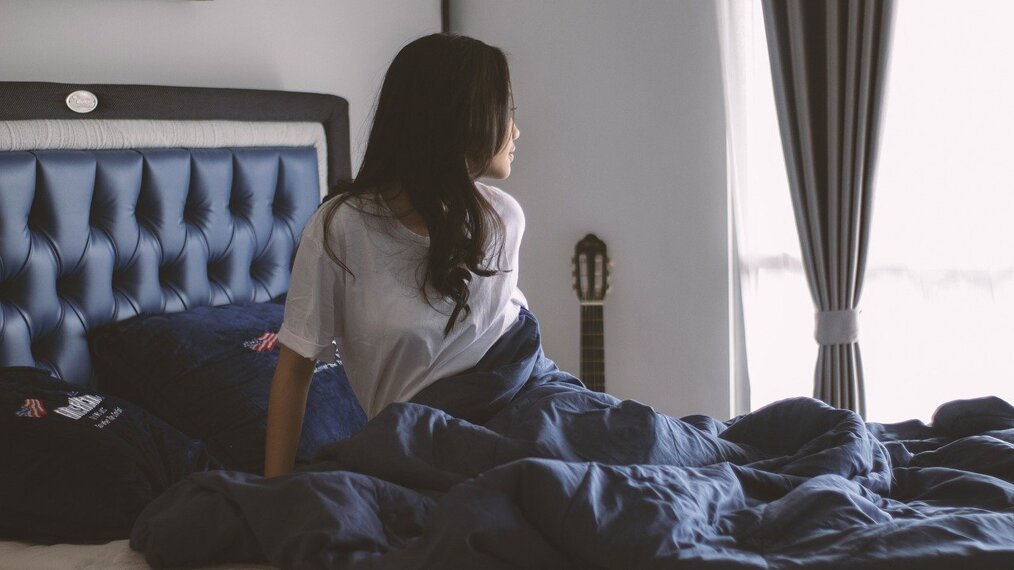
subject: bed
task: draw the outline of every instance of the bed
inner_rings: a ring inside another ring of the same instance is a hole
[[[89,427],[108,431],[127,420],[112,414],[142,413],[125,406],[157,398],[162,403],[145,408],[193,433],[206,432],[235,467],[254,471],[259,460],[255,445],[240,447],[235,440],[261,433],[271,355],[294,250],[303,225],[334,181],[350,176],[348,105],[343,98],[328,95],[246,90],[117,85],[76,85],[45,83],[0,83],[0,367],[37,367],[59,380],[100,394],[125,396],[127,403],[107,399],[89,412],[110,408]],[[9,447],[2,465],[7,492],[0,499],[5,527],[2,538],[22,537],[0,543],[0,568],[147,568],[142,555],[128,548],[123,520],[81,517],[62,527],[45,517],[72,518],[69,511],[43,503],[27,509],[20,494],[33,495],[26,474],[13,472],[31,464],[35,479],[83,494],[111,491],[95,484],[99,467],[81,458],[39,465],[31,449]],[[135,379],[144,362],[97,362],[92,355],[96,332],[105,335],[107,353],[135,352],[139,359],[164,359],[184,341],[229,344],[228,350],[205,350],[201,360],[173,358],[196,382],[180,385],[177,372],[163,376],[163,386],[141,385]],[[79,433],[43,433],[42,422],[90,420],[61,415],[38,394],[20,394],[29,378],[2,385],[21,415],[16,425],[4,424],[6,439],[28,424],[39,446],[55,446],[45,438],[60,436],[85,445],[107,445]],[[337,417],[317,436],[327,440],[350,435],[365,419],[335,367],[319,366],[318,375],[330,382],[330,393],[318,393],[317,404]],[[78,509],[110,509],[134,516],[138,508],[167,482],[117,465],[118,470],[143,478],[148,489],[133,492],[131,507],[81,499]],[[226,385],[208,377],[219,374],[255,376],[256,383]],[[38,471],[71,471],[77,482],[49,480]],[[137,322],[145,315],[179,315],[170,323]],[[93,543],[45,545],[70,537]],[[219,395],[200,393],[199,381],[215,388]],[[207,468],[213,464],[190,461],[183,468]],[[202,381],[192,377],[196,366],[206,369]],[[65,500],[75,500],[70,490],[53,494]],[[243,406],[220,402],[225,397],[243,400]],[[116,446],[138,434],[124,431]],[[193,411],[203,401],[216,410]],[[130,424],[136,430],[149,419],[145,417]],[[221,321],[232,322],[232,330],[221,330]],[[109,330],[133,323],[132,330]],[[189,390],[191,397],[173,397]]]
[[[318,363],[296,473],[267,481],[257,474],[267,385],[277,352],[277,326],[299,233],[328,189],[349,173],[347,104],[338,97],[276,92],[161,87],[0,83],[0,432],[0,530],[0,566],[14,568],[128,568],[194,566],[312,568],[950,568],[1008,568],[1014,566],[1014,407],[994,397],[942,405],[932,423],[873,424],[809,398],[793,398],[727,421],[700,416],[671,419],[642,404],[591,391],[543,355],[537,317],[528,310],[475,368],[434,383],[407,402],[392,404],[366,423],[339,364]]]

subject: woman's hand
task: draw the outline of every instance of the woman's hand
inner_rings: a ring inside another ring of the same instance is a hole
[[[306,358],[288,348],[284,344],[280,344],[280,355],[272,381],[269,399],[265,451],[265,477],[271,477],[292,472],[305,412],[308,390],[313,377],[314,360]]]

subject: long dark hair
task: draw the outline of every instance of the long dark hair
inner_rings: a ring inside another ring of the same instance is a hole
[[[392,61],[381,88],[365,155],[357,177],[332,189],[321,207],[326,207],[325,232],[340,205],[353,196],[380,201],[382,190],[395,187],[406,194],[410,204],[426,224],[430,242],[420,291],[432,307],[427,287],[455,304],[443,333],[447,336],[462,311],[469,314],[469,287],[473,274],[486,278],[504,270],[490,265],[490,259],[500,260],[504,245],[503,221],[475,185],[474,179],[489,168],[493,158],[509,141],[512,100],[509,70],[504,52],[473,38],[442,32],[417,39],[404,47]],[[332,251],[326,238],[324,244],[329,256],[345,270],[355,275]]]

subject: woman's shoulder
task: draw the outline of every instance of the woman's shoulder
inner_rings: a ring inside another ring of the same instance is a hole
[[[328,199],[321,203],[309,219],[307,223],[307,228],[322,234],[325,227],[330,231],[338,232],[356,226],[362,225],[364,216],[376,216],[381,215],[381,211],[374,201],[367,197],[339,195]]]
[[[363,221],[363,209],[362,198],[338,196],[328,199],[321,203],[308,219],[303,229],[301,240],[307,239],[322,245],[326,239],[333,250],[345,252],[345,242],[353,235],[362,231]]]
[[[475,181],[476,186],[484,195],[501,217],[504,218],[505,223],[517,222],[524,223],[524,213],[520,204],[513,196],[497,187],[477,181]]]
[[[495,201],[514,200],[514,198],[498,187],[476,180],[475,183],[476,188],[486,196],[488,200]]]

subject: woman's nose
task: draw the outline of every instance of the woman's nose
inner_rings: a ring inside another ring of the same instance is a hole
[[[512,140],[517,140],[520,136],[520,130],[514,122],[513,127]]]

